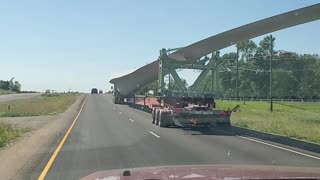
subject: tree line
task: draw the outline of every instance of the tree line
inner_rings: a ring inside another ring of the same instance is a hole
[[[15,81],[14,78],[9,79],[11,80],[0,80],[0,89],[9,90],[16,92],[20,92],[21,90],[21,83],[20,85],[19,81]]]
[[[293,52],[288,52],[281,50],[274,50],[275,38],[271,36],[266,36],[257,44],[251,40],[244,41],[237,44],[239,55],[233,52],[225,54],[221,57],[221,61],[218,69],[216,87],[217,85],[217,95],[221,97],[237,97],[237,87],[239,97],[256,98],[270,98],[270,59],[271,57],[272,70],[271,76],[272,98],[288,98],[292,99],[299,98],[320,98],[320,56],[317,54],[300,54]],[[202,83],[199,89],[203,91],[208,89],[211,85],[211,75],[209,76]],[[237,69],[237,56],[238,58],[238,72]]]
[[[295,52],[289,52],[282,50],[276,50],[273,48],[277,39],[272,36],[267,36],[257,43],[251,40],[247,40],[236,44],[239,53],[233,52],[227,53],[221,56],[217,70],[213,76],[210,72],[200,84],[197,91],[206,93],[213,92],[216,97],[263,98],[270,98],[270,72],[271,74],[272,97],[275,98],[293,99],[298,98],[320,98],[320,56],[317,54],[299,54]],[[151,90],[157,92],[157,80],[139,91],[138,94],[144,94]],[[179,90],[177,84],[171,78],[170,90]],[[270,71],[270,60],[271,58],[272,71]],[[186,87],[189,85],[182,79]],[[167,83],[165,89],[169,89]],[[214,82],[213,87],[211,82]],[[211,88],[214,87],[215,91]]]

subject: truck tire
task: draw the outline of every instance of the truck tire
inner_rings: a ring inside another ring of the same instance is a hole
[[[169,127],[172,123],[170,118],[172,117],[167,115],[171,114],[169,113],[171,112],[161,111],[160,110],[159,117],[159,126],[162,127]]]
[[[157,109],[155,111],[155,124],[158,125],[159,125],[159,117],[160,111],[161,110]]]
[[[164,118],[163,116],[164,112],[162,111],[160,111],[159,115],[159,119],[158,124],[160,127],[164,127],[163,117]]]
[[[152,123],[155,124],[155,119],[156,115],[155,110],[156,112],[156,108],[153,108],[152,111]]]

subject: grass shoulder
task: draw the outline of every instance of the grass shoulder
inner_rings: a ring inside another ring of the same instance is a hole
[[[274,103],[274,112],[270,112],[269,108],[270,104],[267,102],[249,102],[221,101],[217,101],[217,107],[220,109],[225,109],[234,107],[236,104],[240,104],[240,109],[236,112],[232,114],[231,119],[232,124],[243,127],[255,130],[283,135],[289,137],[305,140],[317,143],[320,143],[320,103],[313,103],[283,102],[279,102]]]
[[[13,125],[8,123],[0,122],[0,148],[4,147],[18,137],[25,133],[29,132],[31,130],[30,128],[18,127],[17,127]]]
[[[9,90],[0,89],[0,95],[11,94],[16,94],[16,92]]]
[[[79,94],[72,93],[68,94],[62,93],[54,93],[52,94],[45,94],[41,96],[28,99],[17,100],[13,101],[1,102],[0,105],[0,117],[13,117],[34,116],[51,115],[61,113],[65,111],[71,104],[73,104],[79,95]]]

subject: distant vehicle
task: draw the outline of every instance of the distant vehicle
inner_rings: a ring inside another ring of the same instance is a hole
[[[103,91],[101,90],[99,90],[99,94],[103,94]]]
[[[91,93],[92,94],[98,94],[98,89],[96,88],[92,88]]]

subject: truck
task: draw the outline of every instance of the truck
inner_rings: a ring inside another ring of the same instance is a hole
[[[230,110],[216,110],[215,107],[216,105],[213,97],[158,97],[159,105],[152,107],[152,123],[161,127],[179,126],[183,127],[190,126],[221,126],[230,127],[230,117],[231,113],[240,107],[239,105]]]

